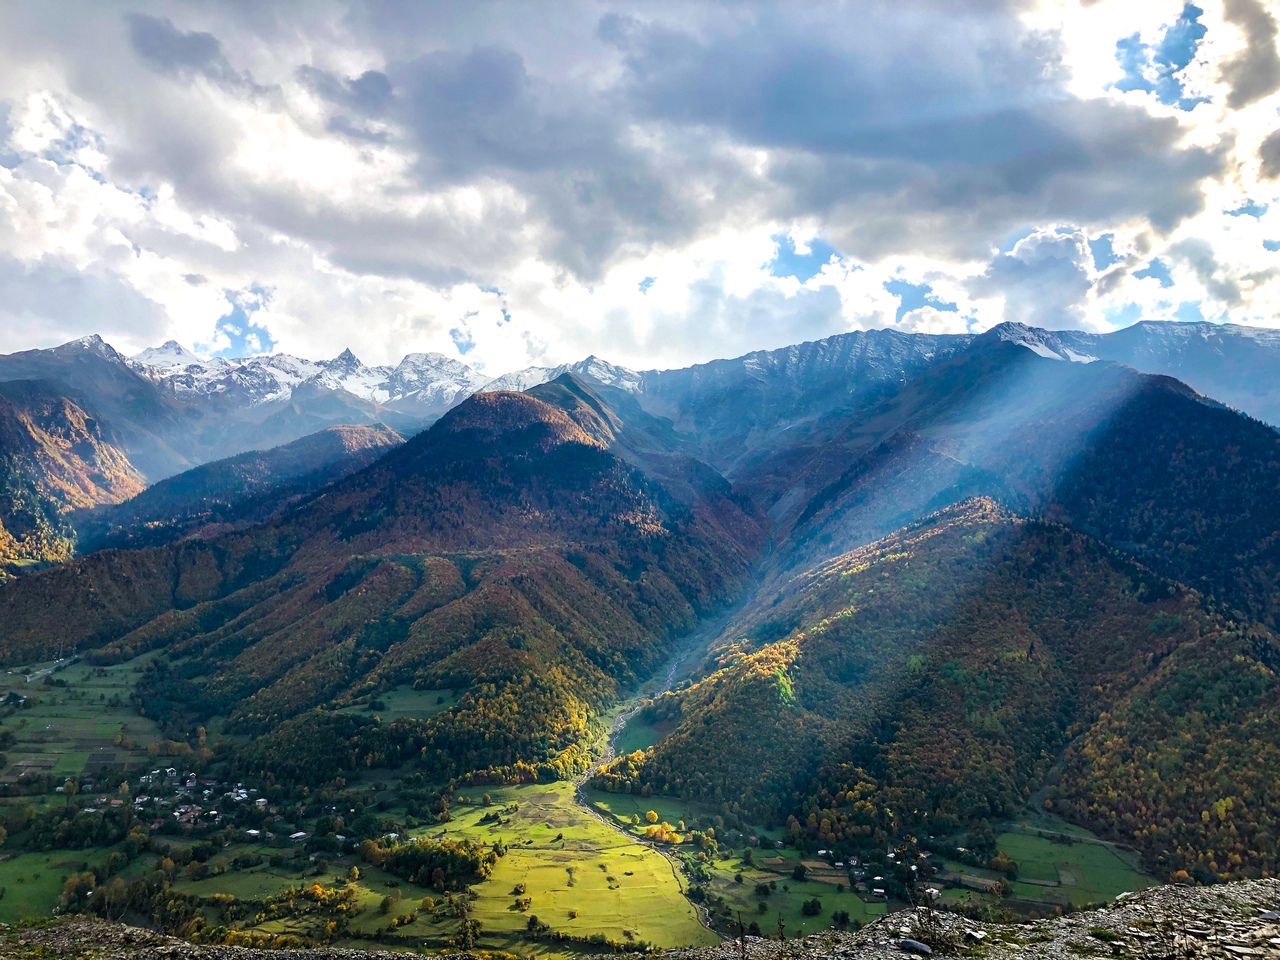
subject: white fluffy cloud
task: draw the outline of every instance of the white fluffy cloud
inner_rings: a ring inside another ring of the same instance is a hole
[[[1275,9],[1261,0],[1223,0],[1194,7],[1171,0],[931,0],[917,5],[622,4],[618,3],[405,5],[384,0],[197,4],[165,0],[49,6],[32,1],[0,8],[0,350],[20,349],[97,331],[128,351],[171,336],[210,352],[279,349],[321,357],[350,346],[367,361],[388,362],[411,350],[441,350],[495,372],[596,354],[637,367],[679,365],[869,326],[952,333],[1010,321],[1105,330],[1146,317],[1272,323],[1280,306],[1279,66]]]

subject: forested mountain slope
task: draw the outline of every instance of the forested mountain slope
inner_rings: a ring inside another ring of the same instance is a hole
[[[1165,377],[1147,376],[1113,363],[1080,364],[1044,359],[1014,343],[986,339],[921,374],[891,397],[860,413],[829,423],[821,436],[777,451],[740,484],[780,522],[777,570],[798,570],[870,541],[947,505],[972,496],[991,496],[1022,513],[1048,517],[1081,529],[1142,559],[1163,575],[1188,584],[1273,627],[1280,624],[1280,558],[1275,541],[1280,525],[1280,434]]]
[[[85,554],[99,549],[165,545],[200,529],[207,536],[266,519],[296,500],[354,472],[403,442],[403,438],[386,426],[335,426],[280,447],[252,452],[210,463],[163,480],[119,505],[80,512],[75,518],[78,553]]]
[[[39,381],[0,382],[0,577],[22,565],[65,560],[71,553],[75,534],[67,515],[74,509],[118,502],[142,490],[141,477],[125,455],[115,447],[97,416],[72,402],[55,386]]]
[[[218,538],[150,550],[98,553],[0,590],[0,615],[9,626],[0,649],[8,663],[38,654],[53,635],[105,661],[159,648],[182,660],[181,668],[156,667],[139,686],[144,708],[180,734],[214,714],[230,717],[231,728],[262,733],[237,762],[276,776],[325,781],[344,768],[420,758],[434,776],[492,769],[508,777],[564,774],[582,763],[579,745],[592,715],[659,662],[669,641],[740,590],[764,534],[758,521],[738,506],[724,482],[671,492],[610,450],[626,425],[596,398],[571,383],[548,403],[525,394],[479,394],[383,459],[264,525]],[[398,683],[466,691],[456,706],[427,719],[389,723],[316,709]]]
[[[192,418],[191,412],[134,372],[112,347],[95,336],[71,342],[52,349],[24,351],[0,356],[0,381],[41,380],[80,407],[91,409],[109,426],[120,447],[143,476],[153,480],[179,472],[199,462],[196,429],[198,422]]]
[[[667,792],[717,802],[737,802],[752,815],[788,820],[796,840],[845,852],[876,837],[915,833],[943,835],[986,818],[1013,816],[1041,789],[1045,806],[1141,849],[1151,868],[1167,874],[1185,869],[1203,878],[1278,870],[1275,817],[1280,760],[1280,647],[1267,629],[1242,627],[1205,612],[1197,595],[1160,578],[1092,538],[1059,525],[1014,517],[986,500],[970,502],[816,568],[761,594],[723,639],[715,671],[686,690],[660,697],[644,718],[674,728],[656,747],[615,762],[598,781],[611,790]]]

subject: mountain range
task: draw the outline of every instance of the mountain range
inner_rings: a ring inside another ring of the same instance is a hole
[[[1277,870],[1280,764],[1280,453],[1279,334],[1239,327],[1145,324],[1106,336],[1005,325],[974,337],[864,331],[680,370],[633,372],[594,358],[563,368],[534,368],[490,380],[447,358],[414,354],[395,367],[365,368],[349,351],[326,363],[282,356],[204,361],[172,343],[127,360],[97,339],[0,358],[8,498],[1,503],[13,578],[0,588],[0,657],[8,666],[35,662],[70,646],[99,666],[138,662],[134,702],[175,741],[200,745],[211,727],[228,737],[213,761],[258,783],[325,789],[369,769],[453,784],[542,781],[582,776],[607,709],[655,672],[698,625],[724,617],[686,683],[646,704],[641,715],[660,735],[651,747],[620,757],[593,779],[604,790],[680,797],[780,827],[799,848],[852,850],[902,835],[956,834],[1032,804],[1138,850],[1148,870],[1207,881]],[[385,720],[354,708],[404,688],[439,692],[439,710]]]

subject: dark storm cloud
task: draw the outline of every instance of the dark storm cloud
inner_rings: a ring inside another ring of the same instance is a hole
[[[1261,173],[1265,178],[1274,179],[1280,176],[1280,129],[1269,135],[1261,144],[1259,148],[1259,157],[1261,161]]]
[[[1067,95],[1056,37],[1024,29],[1006,4],[938,3],[899,8],[888,5],[724,8],[735,13],[694,27],[682,22],[678,8],[653,7],[653,20],[612,12],[598,19],[589,58],[613,55],[617,80],[598,86],[534,70],[514,39],[434,50],[349,79],[308,66],[299,76],[334,106],[330,129],[372,140],[371,121],[393,122],[417,152],[419,181],[428,188],[496,176],[520,188],[542,228],[544,251],[581,277],[595,277],[619,250],[656,243],[680,243],[750,209],[754,215],[828,217],[845,250],[869,258],[922,248],[970,256],[985,250],[993,237],[1043,219],[1089,223],[1119,216],[1146,216],[1163,232],[1202,207],[1200,180],[1221,170],[1221,153],[1182,145],[1179,125],[1135,107],[1104,100],[1083,102]],[[752,171],[734,150],[744,145],[772,151],[766,172]],[[386,4],[375,4],[365,25],[389,23]]]
[[[1280,55],[1276,50],[1277,30],[1276,20],[1260,0],[1224,0],[1224,14],[1227,20],[1235,24],[1243,31],[1246,41],[1245,50],[1222,68],[1222,79],[1232,87],[1227,101],[1230,108],[1237,109],[1252,103],[1280,88]]]
[[[1208,150],[1183,147],[1177,121],[1154,118],[1140,108],[1107,101],[1080,101],[1065,94],[1055,38],[1027,32],[1007,18],[962,14],[944,28],[919,9],[904,13],[875,8],[851,25],[769,15],[731,33],[703,36],[627,17],[607,16],[600,23],[600,36],[620,49],[627,65],[626,99],[641,116],[688,127],[720,131],[738,141],[780,151],[771,172],[788,208],[825,214],[842,209],[858,223],[844,238],[863,256],[947,234],[957,249],[981,243],[1017,224],[1042,219],[1090,221],[1121,215],[1146,215],[1162,230],[1201,209],[1200,179],[1221,170],[1222,156]]]
[[[227,62],[220,40],[209,32],[182,32],[167,18],[131,13],[126,16],[131,45],[140,58],[159,71],[183,77],[199,75],[222,82],[240,82],[242,78]]]

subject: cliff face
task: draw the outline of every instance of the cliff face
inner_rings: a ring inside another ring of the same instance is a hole
[[[908,911],[888,915],[857,933],[831,932],[783,942],[753,938],[726,941],[716,947],[665,952],[666,960],[817,960],[888,960],[911,956],[980,957],[986,960],[1065,960],[1091,956],[1161,960],[1280,957],[1280,880],[1272,879],[1196,888],[1165,886],[1122,897],[1106,907],[1055,919],[1019,924],[985,923],[942,912]],[[309,950],[264,950],[236,947],[195,945],[136,928],[76,916],[33,927],[0,928],[0,958],[19,960],[309,960],[399,960],[405,954],[325,948]]]

